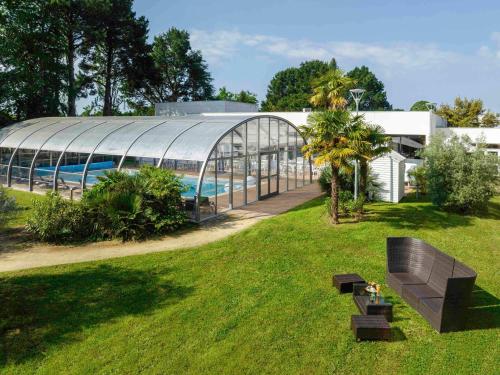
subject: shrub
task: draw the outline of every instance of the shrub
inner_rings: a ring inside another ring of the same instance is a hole
[[[411,185],[416,186],[418,192],[419,192],[423,194],[427,194],[426,169],[424,165],[420,165],[412,168],[408,171],[408,176],[410,180]]]
[[[366,190],[367,196],[366,200],[373,201],[377,200],[381,189],[381,184],[377,182],[372,173],[370,168],[368,175]],[[318,182],[320,184],[321,190],[331,196],[331,167],[327,166],[322,169]],[[354,178],[353,174],[347,174],[341,171],[340,176],[340,191],[349,192],[354,191]],[[340,194],[339,196],[339,202],[340,200]]]
[[[434,205],[464,213],[476,212],[487,208],[487,203],[494,194],[498,178],[498,157],[486,154],[479,139],[474,146],[469,137],[460,137],[454,136],[447,140],[441,135],[437,135],[432,138],[430,143],[422,153],[426,161],[426,176],[428,193]]]
[[[353,198],[353,193],[350,191],[341,191],[339,194],[339,209],[342,214],[346,216],[350,215],[350,207],[349,203]]]
[[[0,186],[0,229],[4,226],[6,222],[16,214],[18,207],[15,198],[8,196],[7,191],[1,184]]]
[[[43,241],[60,243],[64,242],[84,240],[91,233],[90,222],[80,203],[64,199],[58,193],[48,192],[46,199],[40,200],[33,200],[33,211],[27,222],[27,230],[31,233],[38,239]]]
[[[131,175],[121,172],[109,172],[91,189],[84,194],[82,202],[95,224],[95,235],[99,238],[119,238],[123,240],[142,239],[150,235],[166,233],[177,229],[187,220],[182,207],[181,193],[184,188],[181,180],[170,170],[160,169],[145,165],[136,175]]]

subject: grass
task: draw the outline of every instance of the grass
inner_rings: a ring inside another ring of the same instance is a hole
[[[499,336],[500,330],[500,289],[498,253],[500,240],[500,197],[490,203],[490,213],[481,217],[466,217],[438,211],[428,203],[374,204],[369,206],[366,221],[333,227],[328,224],[320,199],[310,202],[290,212],[262,222],[247,230],[221,241],[193,249],[12,273],[0,274],[0,365],[5,373],[30,374],[146,373],[197,374],[286,374],[290,373],[307,374],[495,374],[500,367]],[[425,320],[391,290],[383,286],[383,291],[394,304],[394,341],[355,343],[349,326],[350,315],[358,313],[350,295],[338,295],[331,285],[332,273],[357,272],[367,279],[383,282],[385,270],[385,237],[405,235],[422,238],[474,268],[479,274],[466,331],[437,334]]]
[[[7,224],[7,228],[17,228],[23,226],[26,222],[31,212],[33,205],[33,200],[39,200],[44,199],[44,196],[22,191],[11,189],[7,189],[9,195],[14,196],[19,207],[19,211]]]

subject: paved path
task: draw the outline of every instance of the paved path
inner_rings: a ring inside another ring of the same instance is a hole
[[[163,251],[167,251],[198,246],[219,240],[251,226],[257,222],[289,210],[298,205],[318,197],[321,193],[318,186],[314,184],[298,190],[284,193],[275,197],[249,205],[241,209],[229,211],[229,213],[216,219],[208,221],[195,228],[166,236],[160,239],[140,242],[131,242],[123,243],[119,241],[110,241],[88,244],[80,246],[63,246],[18,244],[17,246],[10,246],[6,249],[0,247],[0,272],[10,271],[62,264],[75,263]]]

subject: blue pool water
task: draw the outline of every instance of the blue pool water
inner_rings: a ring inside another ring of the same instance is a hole
[[[221,194],[229,192],[229,180],[218,180],[217,183],[209,181],[205,181],[202,186],[201,195],[210,197],[216,194]],[[79,166],[61,166],[59,177],[68,182],[80,183],[81,179],[81,173],[84,165]],[[104,176],[107,169],[100,169],[100,168],[109,166],[97,165],[103,163],[91,163],[89,167],[86,184],[90,186],[96,184],[98,181],[98,177]],[[184,198],[191,198],[195,196],[198,179],[197,177],[185,176],[181,179],[187,190],[181,193]],[[35,169],[38,176],[53,175],[53,167],[41,167]],[[235,184],[235,189],[242,189],[241,184]],[[113,168],[113,166],[108,167]]]

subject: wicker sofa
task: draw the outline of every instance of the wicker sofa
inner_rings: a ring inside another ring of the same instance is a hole
[[[453,331],[462,329],[473,286],[477,275],[473,270],[421,240],[408,237],[388,237],[387,242],[387,269],[386,280],[388,285],[393,289],[410,305],[414,308],[439,332]]]

